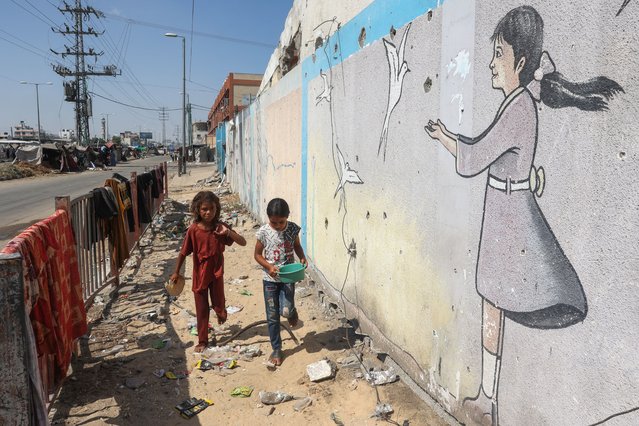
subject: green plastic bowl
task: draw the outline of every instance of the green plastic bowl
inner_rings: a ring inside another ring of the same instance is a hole
[[[294,263],[290,264],[284,265],[279,268],[279,276],[280,280],[284,283],[293,283],[304,280],[305,274],[305,268],[303,264],[299,263]]]

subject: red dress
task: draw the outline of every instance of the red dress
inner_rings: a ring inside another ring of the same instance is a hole
[[[209,312],[208,295],[210,295],[211,303],[218,318],[222,321],[226,320],[225,298],[223,282],[224,264],[223,253],[227,245],[231,245],[234,241],[229,237],[217,237],[212,230],[206,230],[199,228],[198,224],[194,223],[188,229],[180,253],[185,256],[193,253],[192,289],[195,298],[198,336],[200,344],[208,344],[208,334]]]

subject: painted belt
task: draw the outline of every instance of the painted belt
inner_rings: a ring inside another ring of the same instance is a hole
[[[505,192],[509,194],[514,191],[520,191],[529,190],[539,197],[542,195],[545,187],[545,172],[543,167],[535,168],[533,165],[530,172],[529,179],[523,180],[513,181],[509,178],[503,180],[489,174],[488,185],[493,188]]]
[[[502,180],[495,177],[491,175],[489,175],[488,185],[495,189],[508,193],[515,191],[521,191],[530,189],[530,183],[528,179],[524,180],[517,181],[513,181],[509,178]]]

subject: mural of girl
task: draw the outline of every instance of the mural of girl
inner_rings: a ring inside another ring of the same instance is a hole
[[[440,120],[429,122],[425,129],[430,137],[440,142],[456,159],[457,173],[464,177],[474,177],[488,169],[483,216],[476,271],[476,288],[482,299],[482,380],[476,397],[464,399],[462,412],[470,416],[473,422],[498,425],[498,389],[502,355],[505,317],[527,327],[546,329],[567,327],[583,320],[587,314],[587,302],[579,277],[559,244],[535,198],[542,195],[545,179],[544,170],[533,166],[537,141],[537,103],[541,102],[552,108],[574,107],[586,111],[607,111],[607,101],[624,90],[617,83],[605,77],[597,77],[582,83],[570,82],[557,72],[548,52],[543,51],[543,20],[537,11],[529,6],[521,6],[510,11],[500,20],[492,36],[493,56],[490,65],[493,88],[502,91],[505,97],[491,125],[476,138],[451,133]]]

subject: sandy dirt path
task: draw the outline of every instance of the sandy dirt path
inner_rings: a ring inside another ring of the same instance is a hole
[[[186,288],[175,301],[168,297],[163,285],[173,271],[182,236],[180,221],[188,204],[198,190],[204,189],[222,193],[223,219],[238,223],[234,228],[248,240],[247,247],[232,246],[225,252],[225,286],[227,306],[242,310],[231,314],[223,326],[214,325],[214,334],[219,342],[247,325],[265,318],[261,271],[253,258],[256,223],[238,201],[238,197],[214,179],[213,165],[192,168],[189,175],[170,177],[170,195],[164,214],[142,238],[140,246],[121,275],[123,283],[117,291],[104,291],[90,311],[90,334],[81,341],[81,354],[73,363],[73,373],[67,378],[49,416],[53,424],[74,425],[177,425],[181,424],[266,425],[370,425],[387,423],[373,416],[379,403],[390,404],[394,412],[387,417],[391,424],[408,425],[448,425],[428,404],[418,398],[401,380],[375,388],[365,380],[364,373],[374,368],[382,372],[387,368],[372,349],[369,338],[358,334],[343,321],[338,301],[329,301],[318,286],[308,278],[297,285],[296,300],[301,322],[292,331],[301,343],[297,345],[283,329],[284,364],[276,369],[269,369],[265,363],[271,350],[266,325],[261,325],[248,330],[231,342],[227,350],[211,351],[205,355],[214,362],[236,358],[237,365],[231,369],[198,370],[194,364],[203,357],[192,353],[197,337],[190,334],[189,323],[193,321],[194,304],[190,286],[192,260],[186,258]],[[182,419],[174,406],[189,397],[207,398],[214,403],[189,421]],[[335,377],[316,383],[310,382],[306,365],[328,359],[337,369]],[[299,399],[268,406],[260,401],[259,392],[280,390]],[[254,389],[249,397],[233,397],[231,392],[242,385]],[[294,409],[306,396],[312,400],[311,405],[299,412]],[[364,363],[347,364],[356,353]],[[258,347],[261,355],[252,356]]]

